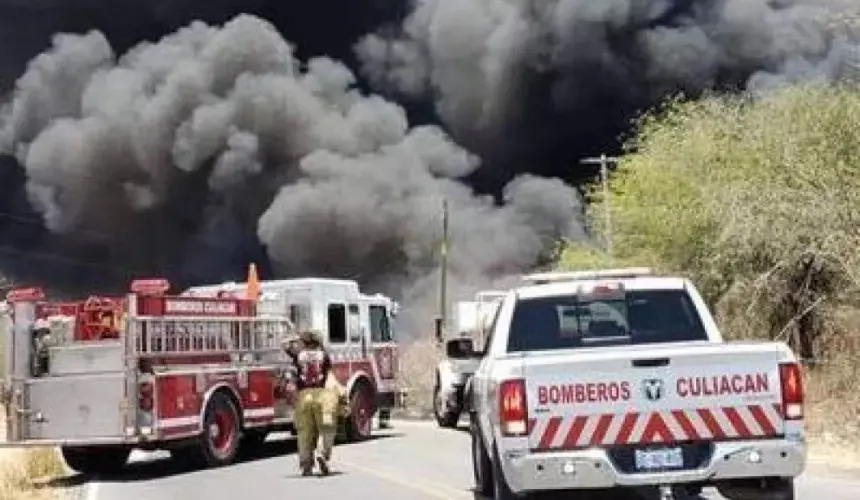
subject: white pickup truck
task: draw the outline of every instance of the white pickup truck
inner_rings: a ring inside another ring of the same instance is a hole
[[[724,342],[710,312],[692,283],[685,278],[653,276],[648,269],[635,268],[574,273],[546,273],[526,277],[531,283],[509,291],[489,328],[489,337],[469,389],[472,454],[477,492],[499,500],[526,497],[537,492],[633,488],[657,489],[662,499],[698,494],[703,487],[714,486],[729,500],[793,500],[793,479],[803,472],[806,462],[802,378],[798,362],[786,344],[773,342]]]

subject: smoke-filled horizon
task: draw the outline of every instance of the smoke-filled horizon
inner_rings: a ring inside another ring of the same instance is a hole
[[[787,82],[845,77],[857,39],[832,19],[854,7],[852,0],[655,0],[650,2],[565,0],[429,0],[402,2],[328,0],[298,7],[263,0],[175,1],[163,7],[139,0],[74,2],[0,0],[0,75],[0,92],[13,89],[0,116],[0,269],[26,280],[49,280],[60,290],[116,288],[135,275],[160,273],[185,284],[240,279],[247,261],[260,262],[264,276],[324,275],[352,277],[410,303],[422,323],[434,304],[441,199],[450,200],[452,296],[467,294],[548,261],[558,237],[585,238],[577,191],[559,179],[577,182],[591,174],[577,166],[578,158],[615,149],[631,118],[672,91],[695,95],[707,89],[733,87],[763,89]]]
[[[257,17],[240,15],[221,27],[195,22],[154,43],[143,43],[118,56],[101,32],[56,35],[53,47],[32,61],[18,82],[0,127],[0,147],[25,169],[27,198],[57,241],[100,245],[121,262],[151,265],[153,256],[179,266],[181,278],[198,282],[223,279],[236,246],[251,238],[263,244],[274,273],[282,276],[315,275],[349,277],[407,300],[407,308],[435,297],[432,281],[439,245],[442,199],[450,205],[450,273],[455,286],[479,285],[524,270],[548,258],[558,237],[583,238],[575,191],[559,180],[523,175],[511,181],[503,190],[504,205],[498,206],[492,197],[477,195],[459,179],[473,172],[480,158],[458,146],[436,125],[409,127],[405,111],[395,103],[355,90],[355,76],[342,63],[322,56],[301,62],[273,25]]]

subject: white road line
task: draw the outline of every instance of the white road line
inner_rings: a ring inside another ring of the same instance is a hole
[[[85,496],[85,500],[97,500],[98,496],[100,483],[94,481],[90,481],[87,485],[86,495]]]

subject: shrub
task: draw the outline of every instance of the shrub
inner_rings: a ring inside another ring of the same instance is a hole
[[[693,103],[671,98],[661,109],[644,116],[610,180],[610,197],[606,201],[597,185],[589,189],[589,217],[597,234],[605,233],[603,212],[608,205],[612,215],[614,254],[611,258],[581,247],[567,247],[560,258],[561,267],[630,263],[645,264],[693,278],[714,311],[725,335],[730,338],[785,339],[814,369],[808,378],[808,392],[815,405],[811,410],[810,428],[814,432],[837,428],[845,435],[856,435],[860,402],[853,388],[860,374],[856,361],[860,306],[857,277],[860,270],[860,170],[855,163],[860,156],[860,91],[855,87],[835,85],[808,85],[786,88],[759,98],[711,96]]]
[[[853,87],[815,85],[787,88],[757,100],[714,96],[695,102],[670,101],[662,110],[645,116],[610,182],[609,206],[613,217],[613,239],[617,260],[646,261],[693,278],[721,317],[726,333],[734,337],[760,337],[788,340],[803,358],[827,357],[828,334],[833,334],[837,309],[857,305],[858,244],[860,170],[853,165],[860,151],[860,93]],[[590,215],[598,232],[605,231],[600,213],[606,207],[600,189],[590,191]]]

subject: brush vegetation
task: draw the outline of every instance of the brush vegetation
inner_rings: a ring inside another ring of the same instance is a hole
[[[60,498],[60,492],[52,488],[43,486],[45,481],[64,476],[63,464],[56,451],[51,448],[39,448],[37,449],[15,450],[0,450],[0,499],[7,500],[54,500]]]
[[[716,315],[724,335],[732,339],[785,340],[806,363],[811,414],[809,424],[813,432],[857,440],[860,399],[857,392],[860,319],[860,161],[860,91],[857,87],[826,85],[788,87],[759,98],[714,96],[691,102],[673,98],[660,109],[642,117],[611,179],[608,201],[596,185],[589,192],[589,213],[595,235],[607,235],[602,211],[611,209],[614,258],[591,248],[571,244],[561,252],[560,267],[569,268],[638,264],[688,276],[697,284]]]
[[[62,461],[54,448],[14,449],[6,449],[0,448],[0,500],[52,500],[59,497],[58,491],[44,485],[47,480],[63,477],[65,473]],[[0,442],[6,439],[6,410],[0,401]],[[4,338],[0,330],[0,374],[4,373]]]

